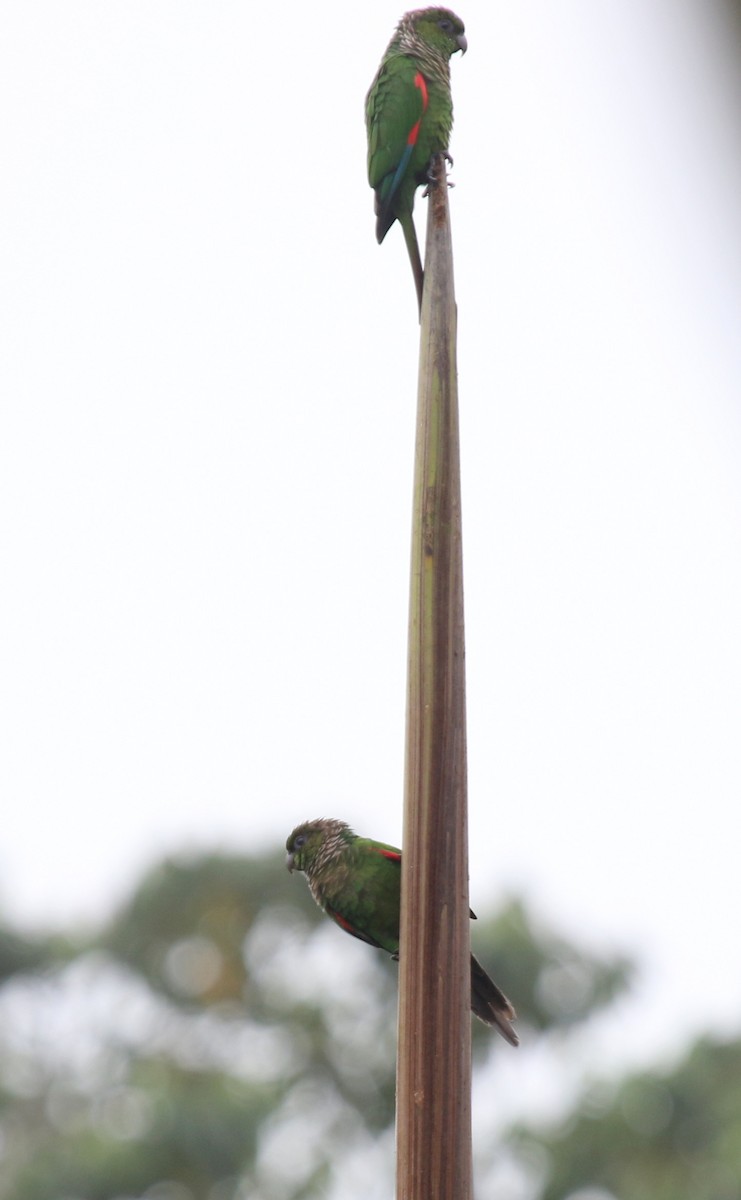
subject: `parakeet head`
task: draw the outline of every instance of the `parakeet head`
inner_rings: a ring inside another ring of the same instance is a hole
[[[354,835],[346,823],[336,819],[322,818],[303,823],[295,828],[287,839],[286,846],[287,851],[286,866],[289,871],[298,870],[310,875],[354,839]]]
[[[459,50],[465,54],[467,48],[464,23],[451,11],[444,8],[428,8],[410,11],[402,18],[399,25],[402,48],[406,37],[423,43],[446,60]]]

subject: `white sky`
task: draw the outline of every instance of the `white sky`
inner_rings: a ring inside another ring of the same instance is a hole
[[[387,841],[400,838],[410,504],[418,339],[412,278],[398,229],[378,248],[366,175],[362,99],[401,8],[392,5],[299,7],[269,19],[244,3],[43,2],[4,4],[0,13],[0,255],[0,452],[1,902],[7,918],[35,924],[96,920],[125,895],[146,863],[185,846],[247,851],[275,844],[303,817],[334,814]],[[738,155],[739,68],[716,8],[701,1],[469,3],[464,8],[470,52],[453,60],[455,189],[451,196],[459,317],[470,772],[471,896],[478,909],[516,889],[572,938],[645,955],[642,1036],[667,1044],[686,1027],[737,1028],[741,1006],[739,824],[741,781],[741,160]]]

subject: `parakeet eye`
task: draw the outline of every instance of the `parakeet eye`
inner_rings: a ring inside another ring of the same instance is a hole
[[[305,844],[306,840],[306,834],[300,834],[295,838],[294,843],[294,849],[299,849]]]
[[[447,19],[441,19],[438,23],[440,28],[445,32],[449,33],[452,32],[452,23]]]

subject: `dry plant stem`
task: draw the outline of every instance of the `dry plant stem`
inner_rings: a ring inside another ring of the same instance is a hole
[[[448,196],[444,158],[437,156],[429,201],[420,349],[408,649],[408,677],[397,1082],[397,1200],[472,1200],[470,1085],[471,1081],[470,952],[468,890],[467,786],[464,632],[455,306]]]

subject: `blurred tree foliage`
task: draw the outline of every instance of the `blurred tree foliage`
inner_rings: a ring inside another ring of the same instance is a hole
[[[537,1194],[544,1200],[583,1196],[603,1200],[736,1200],[741,1194],[741,1043],[700,1040],[673,1071],[637,1074],[616,1085],[604,1082],[587,1089],[579,1105],[555,1131],[540,1136],[523,1127],[511,1132],[510,1147],[530,1162],[540,1161],[544,1180]]]
[[[84,942],[70,938],[26,939],[0,929],[0,1200],[247,1200],[299,1200],[333,1195],[388,1196],[392,1185],[396,998],[396,967],[390,959],[346,937],[318,912],[304,884],[282,870],[282,851],[255,858],[212,856],[166,861],[150,872],[115,919]],[[732,1150],[741,1162],[738,1046],[727,1068],[720,1048],[704,1045],[673,1078],[628,1081],[598,1112],[593,1094],[554,1136],[519,1127],[508,1138],[509,1149],[525,1163],[546,1162],[540,1194],[548,1200],[597,1182],[619,1196],[721,1200],[728,1193],[687,1184],[692,1172],[678,1169],[678,1144],[709,1181],[709,1158],[721,1165]],[[554,1031],[563,1034],[612,1001],[630,982],[630,966],[624,959],[598,960],[539,925],[516,900],[497,915],[473,926],[476,951],[517,1003],[524,1055],[535,1039]],[[474,1021],[474,1053],[479,1064],[511,1052],[481,1024]]]

